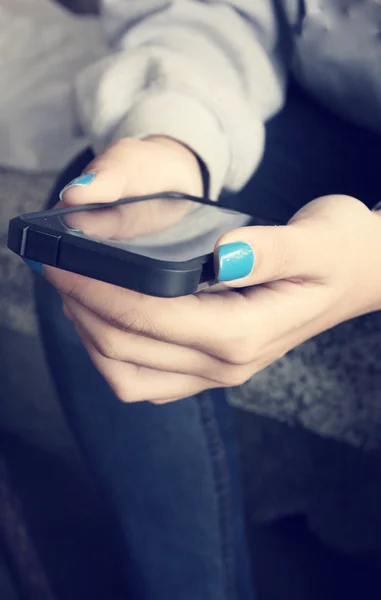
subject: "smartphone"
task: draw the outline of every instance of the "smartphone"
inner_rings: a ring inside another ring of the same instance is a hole
[[[180,223],[168,230],[150,237],[131,240],[107,240],[90,238],[68,228],[61,217],[71,209],[55,209],[38,213],[25,214],[14,218],[9,222],[8,235],[8,248],[23,258],[79,274],[148,295],[160,297],[178,297],[196,293],[216,283],[213,255],[213,249],[218,237],[228,230],[247,224],[251,217],[228,209],[219,207],[210,201],[196,198],[195,209]],[[87,205],[86,210],[110,209],[116,205],[135,200],[126,199],[111,204]],[[191,233],[203,229],[204,233],[198,236]],[[213,226],[205,229],[205,224],[213,221]],[[186,196],[172,193],[177,198]]]

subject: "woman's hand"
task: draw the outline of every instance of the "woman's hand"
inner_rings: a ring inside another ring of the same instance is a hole
[[[66,206],[73,206],[99,202],[111,202],[127,196],[137,196],[169,191],[181,192],[197,196],[203,195],[203,182],[199,163],[195,155],[187,148],[174,140],[163,137],[153,137],[145,140],[121,139],[107,148],[90,163],[83,174],[65,187],[61,194],[61,199]],[[67,224],[91,237],[95,236],[105,239],[126,239],[153,233],[167,228],[175,224],[194,208],[194,203],[190,202],[165,199],[115,207],[109,210],[94,211],[73,214],[65,218]]]
[[[342,196],[332,196],[316,200],[305,207],[285,227],[248,227],[232,231],[221,238],[216,246],[216,265],[225,290],[214,294],[202,293],[193,296],[173,299],[153,298],[67,272],[46,267],[45,274],[62,295],[66,313],[72,320],[95,365],[121,400],[127,402],[147,400],[158,403],[182,398],[212,387],[234,386],[242,383],[304,341],[341,322],[381,307],[381,217],[353,198]]]

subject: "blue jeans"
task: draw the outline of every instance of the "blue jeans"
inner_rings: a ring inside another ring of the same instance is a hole
[[[58,293],[40,277],[36,277],[36,297],[42,337],[48,362],[68,421],[88,460],[111,500],[122,542],[120,553],[125,579],[127,597],[139,600],[251,600],[253,592],[246,544],[237,443],[232,413],[220,389],[160,407],[147,404],[124,405],[117,400],[106,383],[93,366],[71,324],[64,318]],[[377,202],[379,192],[377,154],[374,150],[375,136],[342,122],[310,101],[296,89],[292,89],[286,109],[268,125],[268,142],[263,161],[253,180],[236,199],[236,205],[250,205],[252,211],[286,220],[301,206],[315,196],[336,192],[357,195],[369,206]],[[67,182],[79,174],[93,156],[88,150],[72,164],[59,179],[49,201],[49,207],[57,202],[59,192]]]

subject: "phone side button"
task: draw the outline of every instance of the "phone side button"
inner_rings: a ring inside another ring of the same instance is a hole
[[[35,231],[30,228],[27,236],[25,248],[25,255],[28,259],[54,266],[57,264],[57,260],[60,242],[62,236],[47,232]]]

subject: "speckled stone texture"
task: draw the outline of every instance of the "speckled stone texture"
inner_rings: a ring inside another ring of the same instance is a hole
[[[238,405],[244,404],[247,408],[265,416],[272,417],[290,425],[299,425],[327,437],[343,441],[355,446],[378,452],[381,442],[381,312],[348,322],[305,343],[257,375],[242,387],[232,390],[231,395],[232,401]]]

